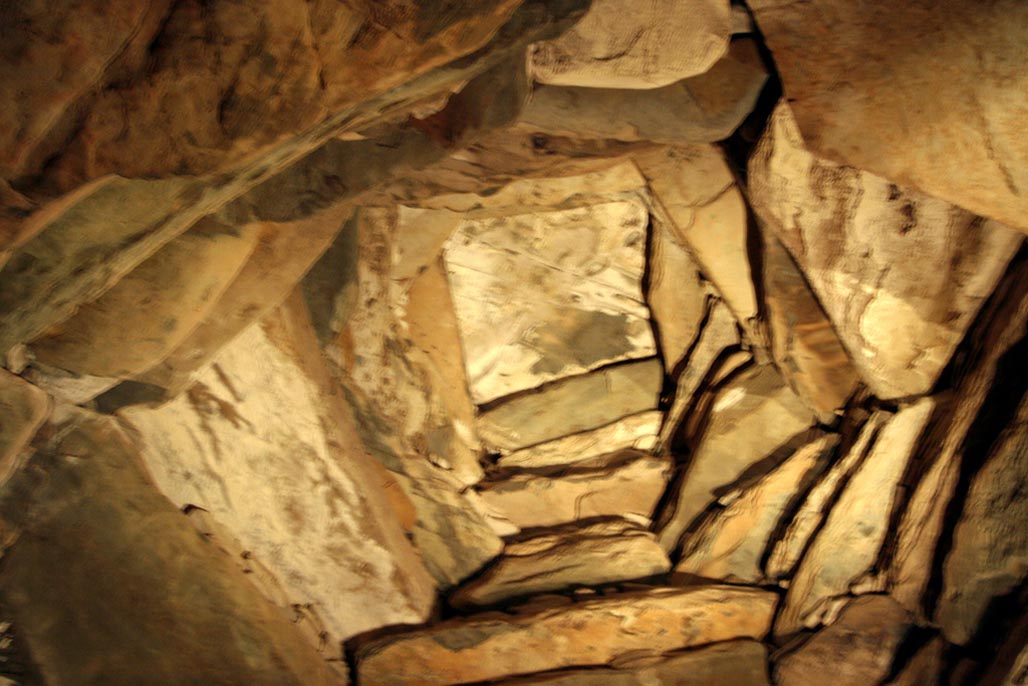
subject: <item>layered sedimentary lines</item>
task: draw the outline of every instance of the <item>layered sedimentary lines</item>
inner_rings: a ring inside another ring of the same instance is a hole
[[[438,0],[242,0],[126,2],[6,2],[0,29],[0,173],[0,682],[22,686],[452,685],[799,686],[821,685],[990,686],[1025,684],[1028,590],[1025,360],[1028,316],[1024,70],[1028,23],[1019,0],[979,3],[816,0]]]

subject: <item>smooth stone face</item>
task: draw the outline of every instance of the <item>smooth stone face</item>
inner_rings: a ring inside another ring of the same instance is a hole
[[[423,621],[432,603],[433,584],[422,563],[405,539],[402,525],[388,495],[391,479],[365,453],[351,416],[334,389],[309,323],[282,309],[275,318],[252,327],[226,347],[185,393],[158,408],[135,406],[123,409],[119,415],[139,439],[144,459],[161,490],[178,506],[195,505],[210,512],[280,579],[295,604],[313,603],[335,641],[388,624]]]
[[[586,431],[512,452],[499,458],[497,464],[502,468],[535,468],[574,464],[626,449],[649,450],[655,446],[664,415],[661,411],[654,410],[629,416],[593,430]]]
[[[767,632],[777,599],[774,593],[742,587],[711,586],[686,589],[662,589],[618,595],[513,615],[490,614],[455,620],[417,631],[376,641],[357,649],[358,678],[363,686],[440,686],[481,681],[577,666],[603,666],[622,656],[642,657],[694,646],[740,638],[760,638]]]
[[[604,368],[581,375],[559,380],[542,388],[538,391],[509,399],[481,413],[477,423],[477,430],[484,445],[497,452],[508,452],[603,426],[630,415],[656,409],[662,384],[663,369],[658,359],[652,358]]]
[[[804,557],[790,586],[785,605],[776,622],[775,633],[780,636],[820,624],[836,599],[846,594],[871,572],[880,554],[898,498],[898,485],[935,406],[933,398],[924,398],[904,408],[885,422],[862,462],[846,485]]]
[[[729,52],[706,72],[660,88],[640,91],[636,89],[538,86],[520,119],[541,132],[572,137],[668,143],[707,143],[725,139],[738,127],[753,108],[768,76],[756,51],[756,44],[750,39],[737,39],[732,42]]]
[[[650,532],[631,522],[621,519],[611,519],[584,525],[566,526],[507,544],[501,557],[481,575],[455,591],[448,601],[457,608],[494,605],[512,598],[554,591],[575,586],[596,586],[610,583],[644,578],[666,573],[671,563]]]
[[[767,649],[756,641],[737,640],[653,658],[645,658],[617,668],[560,671],[549,675],[532,676],[504,681],[505,686],[721,686],[728,684],[735,686],[770,686],[767,662]]]
[[[677,547],[683,533],[696,517],[717,499],[716,491],[733,483],[749,469],[813,424],[813,417],[801,400],[784,384],[772,366],[757,369],[729,383],[720,390],[712,408],[707,428],[699,438],[691,458],[673,494],[673,500],[663,518],[658,537],[665,550],[672,551]]]
[[[896,185],[871,174],[830,162],[808,153],[788,107],[779,104],[768,132],[750,162],[751,199],[758,215],[786,246],[818,297],[865,382],[879,398],[896,398],[928,393],[952,355],[982,303],[996,285],[1024,235],[994,221],[986,221],[948,203]]]
[[[1022,67],[1028,57],[1028,5],[1018,0],[1001,0],[984,5],[956,0],[905,3],[871,2],[855,13],[847,0],[824,0],[814,3],[795,3],[784,0],[757,0],[749,4],[777,66],[804,139],[821,156],[877,174],[896,183],[1024,230],[1028,229],[1028,144],[1021,125],[1028,117],[1028,104],[1022,96],[1028,89],[1028,74]]]
[[[765,580],[761,564],[766,549],[773,543],[772,538],[789,508],[801,496],[811,480],[825,467],[826,458],[838,443],[838,436],[826,435],[802,447],[762,480],[749,488],[687,539],[682,559],[675,567],[675,572],[738,583],[760,584]]]
[[[0,486],[4,483],[22,462],[21,455],[36,432],[42,425],[50,411],[51,402],[46,393],[35,386],[0,368]]]
[[[596,0],[582,20],[559,38],[535,45],[530,56],[534,80],[547,84],[601,88],[649,89],[669,84],[680,79],[707,71],[726,50],[731,29],[730,3],[720,0],[658,0],[634,7],[630,13],[616,0]]]
[[[641,202],[620,201],[564,211],[464,222],[446,245],[444,254],[460,329],[472,398],[479,404],[617,361],[652,356],[656,350],[641,287],[645,258],[647,211]]]
[[[945,560],[943,586],[936,617],[948,641],[965,645],[974,638],[991,603],[1017,589],[1028,575],[1028,532],[1024,529],[1028,516],[1028,495],[1024,491],[1024,484],[1028,482],[1028,399],[1025,399],[998,438],[993,451],[971,483],[960,520],[954,532],[952,548]]]
[[[842,612],[837,622],[819,632],[797,650],[778,660],[774,668],[775,683],[781,686],[806,686],[824,679],[826,666],[831,665],[831,682],[840,686],[864,686],[881,683],[888,675],[896,652],[912,623],[910,618],[898,604],[887,596],[864,596],[851,601]]]
[[[650,252],[648,257],[649,279],[647,298],[652,314],[666,368],[673,376],[681,369],[684,359],[699,335],[702,323],[707,313],[707,299],[709,291],[692,256],[672,230],[665,222],[651,218]]]
[[[596,516],[622,516],[648,523],[670,477],[671,463],[666,457],[627,454],[593,465],[586,463],[548,475],[527,473],[511,475],[500,481],[483,483],[480,492],[482,498],[491,509],[520,528],[550,526]]]
[[[231,558],[201,537],[181,512],[155,489],[130,437],[110,418],[71,408],[50,442],[31,458],[32,469],[21,470],[0,494],[0,510],[5,530],[18,538],[5,552],[0,582],[6,612],[46,683],[56,686],[102,686],[150,683],[183,686],[199,683],[224,686],[246,683],[262,686],[337,686],[344,682],[331,674],[324,659],[290,621],[284,611],[260,595]]]

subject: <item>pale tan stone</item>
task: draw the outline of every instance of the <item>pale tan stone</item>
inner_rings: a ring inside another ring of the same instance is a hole
[[[658,336],[665,366],[674,376],[700,333],[702,322],[706,315],[708,290],[692,257],[664,221],[651,219],[650,251],[648,257],[649,279],[647,298]]]
[[[499,458],[497,464],[502,468],[535,468],[574,464],[626,449],[650,450],[655,447],[664,416],[662,412],[655,410],[629,416],[593,430],[586,431],[512,452]]]
[[[128,378],[160,362],[185,340],[215,306],[221,295],[235,278],[256,246],[259,231],[253,226],[236,229],[208,219],[199,223],[177,238],[171,241],[125,276],[97,300],[79,307],[76,314],[29,345],[33,355],[43,363],[81,375]]]
[[[768,132],[750,162],[750,197],[756,212],[791,252],[826,311],[856,367],[872,391],[883,399],[925,394],[932,388],[986,297],[992,292],[1024,235],[993,221],[986,221],[948,203],[892,184],[880,177],[818,158],[807,151],[787,105],[777,107]]]
[[[520,528],[550,526],[596,516],[617,515],[648,523],[670,477],[671,463],[667,458],[629,453],[594,465],[584,463],[546,475],[532,473],[514,474],[494,482],[484,482],[480,488],[481,498],[491,509]]]
[[[678,547],[683,534],[696,517],[717,499],[717,490],[730,486],[749,469],[813,424],[813,416],[803,403],[784,383],[772,367],[762,367],[731,381],[718,392],[705,431],[700,436],[682,476],[673,488],[668,509],[661,517],[658,537],[665,550],[672,551]]]
[[[595,586],[665,574],[670,568],[671,563],[650,532],[631,522],[621,519],[609,519],[582,525],[564,526],[507,544],[500,558],[472,581],[458,588],[449,598],[450,605],[461,608],[494,605],[512,598],[559,590],[575,586]]]
[[[935,406],[934,399],[924,398],[904,408],[885,422],[862,462],[852,475],[803,558],[789,587],[784,606],[775,623],[775,635],[784,636],[808,627],[815,627],[823,622],[835,599],[846,594],[872,571],[879,557],[893,513],[900,501],[900,482]],[[874,425],[864,431],[875,429]]]
[[[618,361],[652,356],[656,352],[648,311],[642,296],[641,281],[645,264],[647,217],[646,207],[638,200],[614,202],[569,210],[464,222],[445,246],[444,256],[460,328],[472,399],[479,404]]]
[[[404,530],[386,493],[396,485],[365,453],[353,422],[321,360],[312,329],[295,311],[282,310],[266,323],[254,325],[218,354],[216,361],[197,375],[194,385],[174,400],[158,407],[132,406],[118,414],[138,437],[146,463],[161,490],[180,507],[189,504],[205,508],[230,531],[280,580],[294,604],[312,604],[324,621],[331,640],[340,640],[387,624],[423,621],[431,608],[434,586],[420,559],[404,538]]]
[[[739,583],[760,584],[766,580],[761,565],[765,551],[773,541],[772,537],[793,504],[803,493],[809,481],[825,468],[825,459],[839,442],[836,435],[825,435],[802,447],[759,482],[751,486],[687,538],[682,558],[675,567],[676,572]]]
[[[422,271],[428,268],[437,261],[446,242],[458,228],[463,219],[461,212],[444,209],[429,209],[400,206],[392,241],[391,270],[391,277],[396,280],[414,279]]]
[[[657,408],[664,370],[657,358],[651,358],[604,368],[585,374],[559,380],[534,392],[514,397],[486,410],[478,416],[477,430],[484,445],[497,452],[507,452],[606,425],[621,418]]]
[[[730,4],[722,0],[659,0],[635,7],[629,12],[615,0],[596,0],[582,20],[559,38],[534,46],[531,53],[532,75],[541,83],[576,86],[646,89],[666,85],[683,78],[702,73],[712,66],[726,51],[731,28]]]
[[[22,463],[22,453],[27,447],[33,436],[45,421],[50,411],[52,403],[45,392],[16,376],[0,368],[0,484],[1,486]]]
[[[1002,0],[984,5],[956,0],[896,4],[878,1],[865,4],[859,13],[846,0],[825,0],[815,3],[797,3],[786,0],[757,0],[749,4],[782,77],[784,90],[808,145],[826,158],[874,173],[895,182],[1023,230],[1028,229],[1028,147],[1021,124],[1028,118],[1028,103],[1021,95],[1028,90],[1028,74],[1021,67],[1028,55],[1028,6],[1018,0]]]
[[[897,603],[887,596],[864,596],[850,601],[842,612],[837,622],[814,635],[807,643],[777,661],[774,670],[775,683],[781,686],[805,686],[826,679],[826,669],[830,669],[831,681],[839,686],[864,686],[881,683],[889,674],[895,654],[912,623],[910,617]]]
[[[490,614],[451,621],[413,633],[386,638],[357,649],[358,678],[364,686],[427,686],[466,683],[576,666],[605,665],[622,656],[658,655],[678,649],[739,638],[760,638],[767,632],[777,599],[773,593],[743,587],[711,586],[685,589],[661,589],[613,596],[513,615]]]

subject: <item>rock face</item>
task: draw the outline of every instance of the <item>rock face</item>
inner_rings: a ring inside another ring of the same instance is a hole
[[[767,632],[776,602],[774,593],[722,585],[691,589],[662,589],[607,597],[558,608],[508,616],[487,615],[466,620],[456,620],[421,631],[371,643],[358,649],[358,677],[365,686],[420,686],[460,684],[567,667],[604,665],[621,656],[657,655],[674,650],[738,638],[759,638]]]
[[[979,7],[956,0],[906,3],[901,7],[876,2],[855,13],[845,0],[830,0],[799,4],[781,0],[756,0],[748,4],[781,72],[785,92],[807,143],[824,157],[874,173],[905,187],[913,188],[1015,227],[1028,229],[1028,147],[1018,125],[1028,114],[1028,104],[1016,95],[1028,90],[1028,77],[1019,66],[1024,60],[1028,7],[1017,0],[1003,0]],[[936,117],[907,115],[922,108],[941,113]],[[911,145],[911,135],[932,145]]]
[[[199,679],[208,684],[238,684],[240,679],[256,684],[342,684],[312,647],[297,633],[282,610],[263,598],[229,558],[201,538],[184,516],[154,488],[129,437],[110,419],[74,409],[57,429],[52,440],[32,457],[30,467],[17,475],[0,497],[0,510],[5,530],[17,537],[17,542],[5,551],[0,583],[5,605],[48,685],[151,683],[185,686]]]
[[[879,177],[821,159],[806,151],[789,107],[780,105],[772,118],[770,131],[749,164],[754,209],[791,252],[828,314],[865,382],[879,397],[892,398],[928,393],[987,295],[992,291],[1022,239],[1014,230],[928,196],[902,188]],[[930,274],[925,274],[923,264],[940,265]]]
[[[521,449],[500,457],[497,462],[498,466],[509,469],[518,468],[524,469],[568,465],[597,458],[626,449],[649,450],[655,446],[664,414],[655,410],[632,415],[593,430],[586,431]]]
[[[0,414],[3,418],[0,422],[0,485],[6,480],[20,464],[20,455],[45,420],[50,410],[50,401],[45,393],[36,387],[5,371],[0,371]]]
[[[386,624],[423,621],[432,603],[433,585],[418,557],[406,541],[399,517],[382,491],[391,478],[369,461],[346,409],[324,384],[327,379],[312,332],[283,311],[277,319],[251,328],[226,349],[183,395],[158,408],[128,407],[119,414],[141,442],[145,461],[159,487],[179,506],[191,505],[203,508],[226,525],[253,555],[284,581],[292,603],[312,605],[333,639],[343,639]],[[321,498],[309,498],[311,491],[323,494]]]
[[[621,519],[609,519],[579,526],[567,526],[536,536],[507,544],[501,557],[482,574],[450,596],[450,603],[457,607],[490,606],[508,599],[553,591],[573,586],[596,586],[615,582],[645,578],[666,573],[670,568],[670,561],[650,533],[636,524]]]

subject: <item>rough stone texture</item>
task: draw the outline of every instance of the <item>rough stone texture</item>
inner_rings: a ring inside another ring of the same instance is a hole
[[[662,86],[708,70],[726,51],[731,28],[730,4],[723,0],[657,0],[633,7],[630,13],[616,0],[595,0],[583,19],[559,38],[536,45],[531,52],[532,72],[537,81],[554,85],[646,89]]]
[[[890,519],[900,499],[900,481],[934,408],[934,399],[924,398],[904,408],[885,422],[862,462],[846,485],[805,555],[790,585],[784,606],[775,623],[775,635],[786,635],[807,627],[817,626],[831,613],[834,600],[862,582],[875,566],[890,525]],[[873,425],[867,431],[877,428]]]
[[[992,292],[1023,237],[1019,232],[936,199],[900,187],[874,175],[820,159],[806,151],[788,106],[778,105],[768,132],[750,163],[750,197],[756,212],[788,248],[819,298],[866,383],[879,398],[896,398],[928,393],[986,297]]]
[[[642,296],[641,281],[645,263],[647,213],[643,203],[622,201],[562,211],[464,222],[446,245],[444,254],[462,338],[472,398],[478,405],[550,381],[622,360],[653,356],[655,349],[649,314]]]
[[[422,563],[405,539],[399,516],[384,494],[396,485],[365,453],[351,416],[332,384],[309,325],[293,306],[265,322],[252,327],[223,350],[209,368],[202,371],[187,392],[157,408],[138,406],[123,409],[119,415],[139,438],[145,460],[159,487],[179,506],[191,504],[209,511],[282,581],[293,603],[313,605],[334,641],[388,624],[424,621],[433,602],[433,585]]]
[[[343,684],[281,610],[262,597],[230,559],[203,539],[180,512],[154,488],[131,441],[112,419],[72,409],[54,430],[50,439],[0,494],[0,511],[7,534],[16,542],[5,551],[0,583],[3,603],[46,683],[56,686],[106,686],[153,683],[181,686],[198,683],[228,686],[241,683],[307,686]]]
[[[493,605],[511,598],[553,591],[575,586],[595,586],[664,574],[670,569],[671,563],[650,532],[631,522],[621,519],[609,519],[586,524],[566,526],[507,544],[501,557],[473,580],[457,589],[449,598],[451,605],[461,608]]]
[[[838,436],[825,435],[802,447],[759,482],[746,490],[687,539],[682,559],[675,567],[676,572],[739,583],[761,584],[765,579],[761,565],[764,554],[789,510],[803,494],[812,479],[825,468],[826,457],[838,443]]]
[[[801,400],[786,386],[773,368],[765,366],[732,381],[719,391],[705,429],[694,442],[695,447],[677,483],[672,489],[672,499],[666,512],[662,514],[658,536],[662,546],[670,552],[677,548],[683,534],[696,517],[717,499],[717,491],[731,485],[747,471],[791,439],[811,426],[814,418]]]
[[[656,658],[643,658],[616,668],[559,671],[555,673],[503,681],[504,686],[721,686],[728,684],[735,686],[770,686],[767,664],[767,649],[757,642],[748,640],[736,640],[687,651],[679,652]]]
[[[1021,124],[1028,116],[1028,104],[1021,95],[1028,90],[1028,74],[1021,68],[1026,56],[1028,6],[1018,0],[997,0],[983,5],[955,0],[909,2],[898,6],[887,2],[868,3],[857,13],[846,0],[821,0],[815,3],[797,3],[786,0],[756,0],[749,5],[770,48],[801,131],[810,148],[829,159],[849,164],[1021,229],[1028,229],[1028,147]]]
[[[629,416],[599,428],[575,434],[512,452],[499,458],[496,464],[503,469],[514,468],[528,469],[574,464],[626,449],[647,450],[654,448],[664,416],[662,412],[655,410]]]
[[[511,475],[493,482],[484,482],[481,488],[482,499],[497,513],[520,528],[550,526],[596,516],[617,515],[648,523],[670,477],[671,465],[667,458],[627,453],[592,464],[580,463],[572,469],[561,469],[551,474],[524,473]]]
[[[878,413],[871,416],[865,424],[856,440],[846,453],[810,491],[799,508],[793,515],[788,527],[782,537],[775,543],[767,562],[765,571],[769,580],[778,581],[791,576],[814,534],[820,527],[842,487],[848,482],[855,469],[862,463],[869,445],[888,417],[883,413]]]
[[[856,389],[859,375],[826,315],[790,256],[775,237],[765,235],[763,274],[772,352],[777,366],[796,391],[816,413],[821,423],[832,424]]]
[[[721,151],[710,144],[662,148],[632,156],[652,190],[654,214],[670,227],[682,244],[689,249],[706,278],[712,281],[738,320],[744,325],[757,315],[757,305],[748,253],[748,233],[746,204]]]
[[[1028,495],[1024,492],[1028,479],[1028,397],[1025,397],[1007,426],[996,440],[994,449],[971,483],[960,519],[954,532],[952,548],[945,559],[943,592],[939,600],[936,618],[946,638],[952,643],[965,644],[973,639],[992,602],[1019,588],[1028,575],[1028,532],[1024,529],[1028,516]]]
[[[199,326],[238,274],[256,246],[259,231],[253,226],[234,228],[211,220],[202,221],[164,247],[129,273],[96,301],[80,307],[76,314],[30,345],[34,357],[46,364],[80,374],[121,378],[129,378],[161,362]]]
[[[889,674],[895,654],[911,625],[910,617],[897,603],[887,596],[864,596],[850,601],[840,615],[836,623],[816,634],[800,648],[777,661],[774,671],[775,683],[781,686],[806,686],[823,680],[830,665],[832,683],[841,686],[864,686],[881,683]]]
[[[606,425],[623,417],[656,408],[662,384],[663,369],[658,359],[652,358],[603,368],[586,374],[558,380],[536,391],[506,400],[478,415],[477,431],[484,444],[496,452],[507,452]]]
[[[767,78],[753,39],[741,38],[732,41],[728,54],[703,73],[657,89],[645,91],[613,88],[583,88],[548,86],[537,87],[520,120],[537,130],[550,134],[582,138],[612,139],[628,141],[644,140],[665,143],[707,143],[725,139],[737,128],[752,110]]]
[[[662,589],[613,596],[550,609],[513,615],[486,615],[450,621],[420,631],[380,640],[362,647],[357,651],[359,680],[363,686],[424,686],[458,684],[576,666],[604,665],[621,656],[657,655],[677,649],[739,638],[760,638],[767,632],[777,599],[775,594],[755,589],[721,586],[710,586],[686,589]]]
[[[51,402],[44,392],[31,384],[0,368],[0,486],[5,483],[21,462],[21,454],[37,431],[42,425],[51,409]]]
[[[920,648],[895,678],[890,681],[889,685],[900,686],[921,686],[941,683],[941,679],[944,672],[943,654],[947,642],[936,636]]]
[[[665,368],[674,376],[678,375],[681,365],[700,333],[703,321],[707,313],[707,296],[709,291],[692,257],[675,236],[666,223],[651,217],[650,246],[648,258],[649,277],[646,297],[654,320]]]

